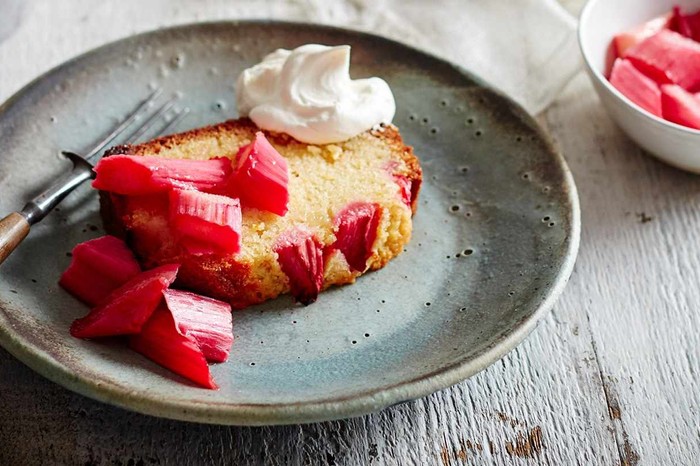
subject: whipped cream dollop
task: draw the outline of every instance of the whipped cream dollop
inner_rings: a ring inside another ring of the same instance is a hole
[[[395,100],[387,82],[377,77],[352,80],[349,75],[350,57],[350,46],[345,45],[333,47],[315,44],[307,44],[292,50],[279,49],[265,57],[262,62],[242,72],[238,79],[236,90],[238,110],[241,116],[249,116],[257,126],[263,129],[289,134],[299,141],[314,144],[327,144],[347,140],[381,123],[391,123],[395,113]]]

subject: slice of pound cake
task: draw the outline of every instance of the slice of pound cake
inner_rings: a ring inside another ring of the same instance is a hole
[[[382,125],[339,143],[320,145],[299,142],[287,134],[260,130],[250,119],[242,118],[132,146],[113,147],[98,165],[94,186],[101,190],[101,212],[107,232],[126,239],[144,269],[172,263],[182,264],[177,278],[179,286],[229,302],[237,309],[289,293],[304,305],[313,302],[320,291],[334,285],[352,283],[361,273],[380,268],[401,252],[411,236],[412,220],[423,175],[417,159],[393,125]],[[185,162],[205,160],[209,163],[189,164]]]

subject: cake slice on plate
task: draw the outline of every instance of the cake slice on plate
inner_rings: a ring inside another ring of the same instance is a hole
[[[101,190],[101,212],[107,232],[126,239],[144,269],[172,263],[181,264],[177,283],[182,287],[229,302],[235,308],[241,308],[291,292],[297,301],[307,304],[314,301],[320,291],[330,286],[351,283],[365,271],[382,268],[391,259],[401,253],[411,237],[412,219],[422,178],[421,168],[411,148],[404,144],[397,128],[390,124],[378,126],[342,142],[327,144],[303,143],[286,134],[260,130],[250,119],[244,118],[161,138],[136,146],[120,146],[109,150],[101,165],[117,154],[144,157],[146,166],[156,159],[184,161],[169,188],[117,193],[113,189]],[[283,160],[268,173],[266,168],[246,180],[236,177],[235,172],[246,173],[260,169],[265,164],[249,154],[257,148],[269,142]],[[212,160],[208,165],[197,164],[197,176],[188,178],[186,161]],[[203,216],[206,229],[177,215]],[[156,165],[152,173],[169,173],[167,169]],[[191,203],[182,208],[173,207],[174,202]],[[287,199],[279,189],[285,180]],[[240,197],[240,203],[222,199]],[[202,191],[201,199],[191,193]]]

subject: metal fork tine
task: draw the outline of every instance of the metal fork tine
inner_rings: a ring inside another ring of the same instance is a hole
[[[160,130],[159,135],[167,135],[169,130],[173,128],[179,123],[187,116],[190,111],[189,107],[185,107],[177,113],[175,117],[174,117]]]
[[[131,144],[136,143],[146,132],[152,128],[158,119],[164,115],[175,105],[177,98],[178,97],[174,96],[173,97],[160,106],[157,111],[153,114],[145,121],[142,124],[133,134],[126,139],[126,143]]]
[[[7,231],[5,237],[0,238],[0,264],[11,253],[28,234],[31,226],[41,220],[78,186],[87,180],[95,177],[94,166],[88,161],[98,154],[111,142],[118,136],[122,135],[159,96],[163,91],[159,88],[143,101],[110,133],[83,157],[71,152],[63,152],[73,163],[72,170],[57,179],[52,186],[25,204],[22,210],[14,212],[0,220],[0,223],[7,225]],[[136,141],[141,137],[173,108],[178,97],[174,96],[163,104],[140,124],[131,134],[130,141]],[[164,125],[158,134],[165,134],[186,117],[190,110],[186,107],[179,111]]]
[[[124,120],[106,137],[93,148],[89,153],[85,155],[85,159],[89,160],[104,149],[114,138],[120,134],[137,118],[139,114],[153,102],[162,93],[162,89],[158,88],[147,98]]]

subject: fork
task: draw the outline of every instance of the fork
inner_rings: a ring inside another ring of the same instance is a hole
[[[109,143],[125,133],[144,114],[148,111],[162,93],[162,89],[157,89],[135,107],[111,132],[88,151],[84,156],[68,151],[61,152],[73,165],[71,171],[63,175],[48,189],[27,203],[22,210],[13,212],[0,220],[0,264],[11,254],[28,234],[31,226],[43,219],[71,192],[78,186],[87,180],[95,177],[94,167],[93,163],[97,161],[98,157]],[[173,96],[159,107],[139,125],[131,129],[131,134],[123,140],[121,144],[131,144],[136,142],[148,131],[155,126],[159,119],[168,113],[176,103],[177,97]],[[164,134],[180,122],[189,112],[189,108],[183,108],[175,113],[157,133]]]

